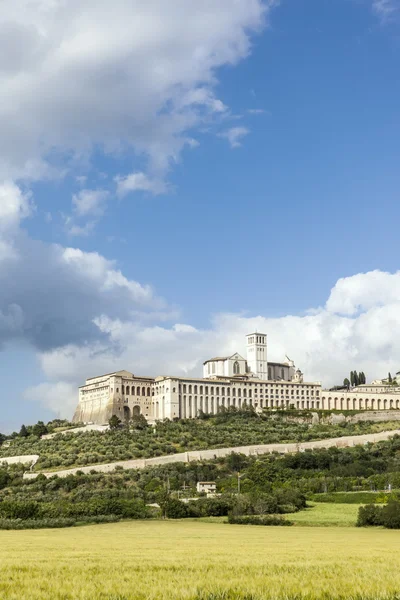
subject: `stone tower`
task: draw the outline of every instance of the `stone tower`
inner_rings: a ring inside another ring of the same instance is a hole
[[[266,334],[258,333],[254,333],[246,335],[247,347],[246,346],[247,353],[247,359],[248,367],[260,380],[268,380],[267,342],[267,338]]]

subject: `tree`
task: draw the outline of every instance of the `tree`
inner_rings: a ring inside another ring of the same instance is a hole
[[[33,426],[32,431],[33,435],[40,437],[48,433],[48,430],[46,426],[42,421],[38,421],[38,423]]]
[[[359,373],[358,375],[357,371],[354,371],[354,385],[357,386],[360,384],[359,377]]]
[[[148,427],[148,423],[146,419],[143,414],[138,414],[140,415],[133,415],[130,422],[132,429],[137,430],[143,430],[147,428]]]
[[[392,383],[393,380],[390,371],[388,374],[388,382],[391,383]]]
[[[121,423],[121,420],[115,415],[113,415],[109,420],[109,422],[110,430],[114,430],[118,429]]]
[[[351,371],[350,376],[350,380],[352,388],[355,384],[354,371]]]
[[[29,436],[29,433],[25,425],[23,423],[22,425],[19,434],[20,437],[24,437],[24,438]]]
[[[350,382],[348,378],[345,378],[343,382],[343,386],[347,388],[348,390],[350,386]]]

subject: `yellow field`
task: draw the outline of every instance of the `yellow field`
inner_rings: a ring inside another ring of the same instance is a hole
[[[248,600],[275,599],[382,599],[395,598],[400,589],[400,532],[395,531],[333,527],[258,527],[187,521],[167,522],[141,521],[58,530],[0,531],[0,599],[63,599],[95,599],[122,600],[135,599]]]

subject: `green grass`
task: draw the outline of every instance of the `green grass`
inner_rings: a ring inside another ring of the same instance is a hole
[[[134,600],[380,600],[396,600],[400,585],[399,532],[386,530],[327,527],[248,527],[191,521],[165,522],[143,522],[139,521],[62,530],[0,532],[0,598],[8,600]]]
[[[354,504],[340,504],[318,503],[317,504],[309,503],[311,507],[299,512],[285,515],[286,518],[292,521],[299,526],[321,527],[324,526],[354,527],[357,520],[358,510],[360,505]]]

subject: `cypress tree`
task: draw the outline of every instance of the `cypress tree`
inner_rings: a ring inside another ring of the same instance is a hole
[[[25,425],[23,424],[21,427],[19,434],[20,437],[28,437],[29,434],[27,429]]]
[[[390,371],[388,374],[388,382],[391,383],[392,383],[392,377]]]
[[[350,380],[352,388],[353,387],[355,383],[354,372],[355,371],[351,371],[350,376]]]

